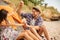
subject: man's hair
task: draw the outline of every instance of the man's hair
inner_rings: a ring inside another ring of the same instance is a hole
[[[0,23],[4,20],[6,20],[8,11],[7,11],[3,9],[1,9],[0,12]]]
[[[39,9],[35,7],[33,7],[33,9],[40,13],[41,13]]]

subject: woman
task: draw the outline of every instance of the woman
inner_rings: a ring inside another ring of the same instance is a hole
[[[14,29],[10,27],[6,27],[3,25],[2,24],[3,21],[5,20],[7,23],[8,26],[8,22],[6,18],[7,18],[7,13],[9,12],[3,9],[1,9],[0,12],[0,40],[18,40],[22,37],[26,39],[27,40],[35,40],[26,32],[28,31],[21,31],[20,27],[16,27],[18,28],[15,30]],[[33,34],[32,33],[32,35],[33,35]]]
[[[0,11],[0,40],[1,38],[1,34],[2,32],[6,27],[2,25],[2,21],[5,20],[6,20],[7,14],[8,12],[3,9],[1,10]]]

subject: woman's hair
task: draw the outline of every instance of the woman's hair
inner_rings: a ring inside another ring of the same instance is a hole
[[[33,8],[33,9],[40,13],[41,13],[39,9],[34,7]]]
[[[1,9],[0,12],[0,23],[4,20],[6,20],[8,11],[7,11],[3,9]]]

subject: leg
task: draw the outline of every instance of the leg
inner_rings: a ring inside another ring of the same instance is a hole
[[[47,40],[49,40],[49,36],[47,30],[43,25],[41,28],[40,26],[40,30],[39,34],[41,35],[43,32]]]
[[[39,40],[30,30],[26,30],[29,35],[35,40]]]
[[[24,37],[28,40],[34,40],[26,33],[28,32],[22,32],[17,39],[18,40],[22,37]]]
[[[41,40],[41,38],[39,34],[37,33],[36,28],[38,27],[33,28],[31,27],[30,29],[35,36],[40,40]]]

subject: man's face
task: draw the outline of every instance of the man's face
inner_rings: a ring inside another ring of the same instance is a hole
[[[36,10],[32,9],[32,14],[36,16],[38,15],[38,12]]]

